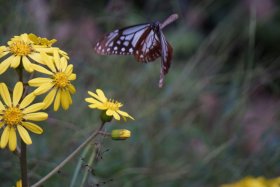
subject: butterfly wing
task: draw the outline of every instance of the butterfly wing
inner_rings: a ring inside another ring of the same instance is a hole
[[[162,87],[163,85],[163,83],[164,75],[168,73],[171,63],[173,52],[173,50],[171,46],[166,40],[164,36],[164,35],[161,30],[159,30],[159,34],[161,46],[161,69],[160,74],[159,87]]]
[[[130,55],[135,53],[136,46],[139,40],[145,32],[151,30],[149,26],[151,24],[147,23],[145,24],[141,24],[123,28],[122,29],[118,29],[114,31],[109,33],[105,36],[96,44],[95,48],[94,48],[97,54],[106,55],[116,54],[117,55]]]
[[[161,46],[160,41],[157,35],[153,29],[149,29],[151,30],[147,30],[141,37],[136,46],[136,49],[134,55],[137,60],[137,61],[146,63],[147,62],[153,61],[159,57],[161,56]]]

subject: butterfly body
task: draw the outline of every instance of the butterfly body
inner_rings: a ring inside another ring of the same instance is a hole
[[[166,40],[162,31],[162,24],[157,21],[156,22],[140,24],[119,29],[109,33],[102,38],[96,45],[94,49],[95,49],[96,53],[102,55],[134,55],[135,59],[140,62],[145,63],[153,61],[160,57],[161,57],[161,73],[159,86],[161,87],[163,83],[163,78],[165,74],[167,74],[171,63],[173,50],[170,44]]]

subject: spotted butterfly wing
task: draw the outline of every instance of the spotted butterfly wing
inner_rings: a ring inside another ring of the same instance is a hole
[[[108,34],[96,44],[95,49],[95,50],[98,54],[105,55],[109,55],[113,54],[120,55],[130,55],[136,53],[136,46],[139,41],[140,38],[144,32],[150,31],[149,24],[139,24],[141,25],[137,25],[128,27],[121,29],[116,30]]]
[[[163,24],[157,22],[142,24],[132,26],[116,30],[108,34],[96,44],[95,48],[96,54],[107,55],[115,54],[118,55],[134,55],[137,61],[147,63],[155,60],[161,56],[161,70],[160,76],[159,87],[162,87],[164,75],[168,73],[169,68],[171,64],[173,50],[170,44],[166,40],[161,30],[164,27],[168,24],[172,22],[169,18],[175,15],[171,15]],[[176,17],[173,21],[178,18]]]

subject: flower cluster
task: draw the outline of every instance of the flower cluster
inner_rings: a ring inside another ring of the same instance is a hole
[[[34,34],[26,34],[26,33],[19,36],[15,36],[9,41],[7,46],[0,46],[0,59],[4,59],[0,65],[0,74],[3,74],[9,67],[14,68],[18,68],[23,67],[27,72],[31,72],[36,71],[42,73],[45,77],[38,77],[28,81],[29,86],[36,87],[38,88],[34,91],[35,96],[43,94],[48,93],[45,98],[43,102],[46,105],[42,108],[44,109],[48,108],[54,102],[54,110],[57,111],[61,105],[64,110],[68,109],[72,102],[71,94],[75,94],[75,88],[71,82],[76,79],[76,74],[73,73],[73,65],[68,63],[69,58],[66,52],[63,51],[56,47],[51,47],[56,41],[55,39],[49,40],[47,38],[43,38],[39,37]]]
[[[72,95],[77,91],[72,83],[76,79],[76,75],[73,71],[73,65],[68,63],[69,58],[66,52],[52,46],[57,41],[54,39],[50,40],[39,37],[33,34],[27,34],[25,33],[18,36],[14,36],[10,41],[8,41],[6,46],[0,46],[0,75],[4,73],[10,68],[17,69],[20,81],[16,83],[11,94],[6,83],[0,83],[0,127],[3,131],[0,140],[0,147],[4,148],[8,146],[11,151],[15,151],[17,147],[17,133],[26,145],[33,144],[28,131],[38,134],[43,133],[43,129],[32,122],[44,121],[48,118],[48,114],[41,111],[49,108],[53,103],[53,110],[56,111],[61,107],[66,111],[72,103]],[[119,102],[106,97],[102,90],[97,89],[95,93],[89,91],[88,93],[91,97],[85,99],[89,104],[89,108],[101,110],[101,119],[103,123],[111,121],[114,117],[117,120],[129,118],[133,120],[135,119],[126,112],[119,109],[124,105]],[[112,131],[111,136],[113,140],[125,140],[131,136],[131,131],[124,129],[117,129]],[[28,73],[36,72],[37,77],[27,80],[27,83],[23,83],[23,69]],[[45,96],[42,102],[33,103],[36,97],[45,94]],[[31,93],[27,87],[34,87]]]
[[[53,110],[57,111],[61,105],[63,109],[67,110],[72,103],[72,99],[71,95],[75,93],[75,88],[72,83],[76,78],[76,74],[73,73],[73,65],[68,63],[69,58],[67,53],[56,47],[51,46],[57,41],[54,39],[50,40],[36,36],[35,34],[29,34],[25,33],[18,36],[14,36],[6,45],[0,47],[0,74],[4,74],[9,68],[17,69],[19,73],[19,80],[14,87],[12,94],[5,83],[0,83],[0,129],[4,129],[0,140],[0,147],[4,148],[8,146],[11,151],[15,150],[17,146],[17,132],[22,140],[28,145],[32,143],[30,136],[28,131],[38,134],[42,133],[43,129],[31,121],[42,121],[48,119],[48,114],[40,111],[48,108],[53,102],[54,104]],[[22,83],[23,69],[28,73],[31,73],[35,71],[39,73],[39,77],[29,80],[28,81],[28,85]],[[38,95],[41,95],[46,94],[45,99],[41,102],[33,104],[32,103]],[[33,91],[28,93],[27,88],[28,86],[35,87]]]

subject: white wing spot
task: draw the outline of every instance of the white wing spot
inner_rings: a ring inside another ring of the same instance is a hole
[[[116,45],[114,48],[115,52],[118,48]]]
[[[99,45],[98,50],[101,50],[101,46],[100,47]]]
[[[127,40],[131,40],[133,36],[133,34],[129,34],[131,35],[128,35],[124,38]]]
[[[121,43],[122,42],[118,40],[117,43],[118,44],[120,45]]]
[[[109,47],[112,47],[113,46],[113,42],[112,41],[109,45]]]
[[[133,52],[133,48],[130,48],[129,51],[130,53]]]
[[[127,42],[126,40],[123,44],[123,45],[128,46],[129,44],[128,40]]]
[[[123,40],[126,38],[123,36],[121,36],[120,39]]]
[[[121,50],[124,52],[125,50],[124,46]]]
[[[110,50],[110,48],[107,48],[107,52],[111,51]]]

